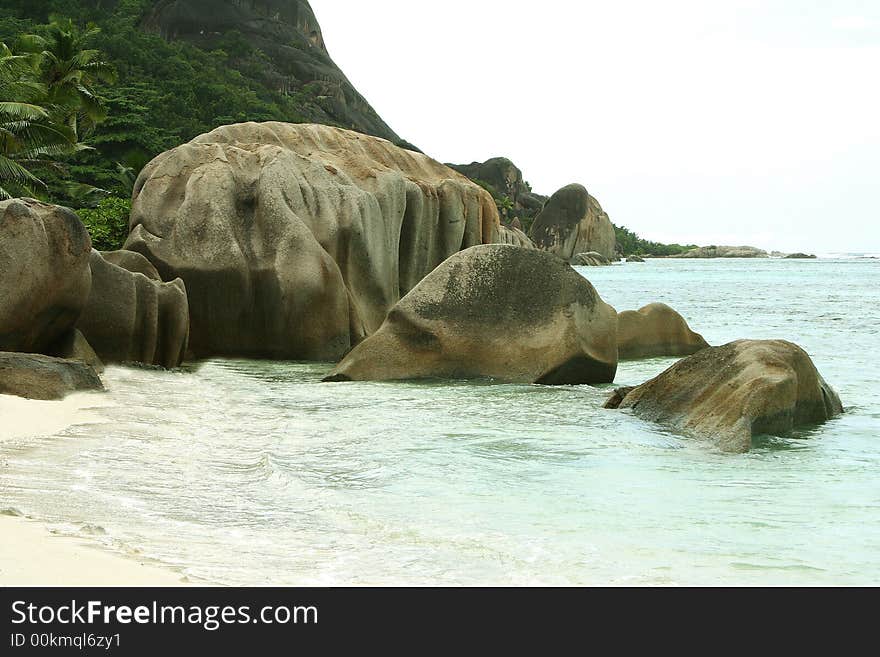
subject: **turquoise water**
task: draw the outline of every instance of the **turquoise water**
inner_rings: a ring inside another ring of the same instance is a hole
[[[110,368],[106,374],[108,394],[83,398],[106,422],[75,424],[57,434],[0,444],[0,508],[13,507],[75,534],[87,534],[112,549],[154,557],[198,580],[239,584],[880,584],[880,308],[880,260],[657,261],[581,270],[618,311],[660,300],[674,306],[714,345],[741,337],[790,339],[804,347],[847,406],[847,415],[792,438],[763,438],[748,455],[723,454],[616,411],[600,408],[609,387],[549,387],[471,382],[435,383],[317,383],[331,365],[215,360],[179,372]],[[666,368],[672,358],[622,363],[616,383],[637,384]]]

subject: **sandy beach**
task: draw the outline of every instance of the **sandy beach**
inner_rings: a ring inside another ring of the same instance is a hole
[[[0,514],[0,586],[175,586],[187,583],[182,575],[147,561],[106,551],[82,539],[54,534],[41,523],[21,517]],[[75,394],[60,402],[33,401],[0,394],[0,445],[34,437],[56,433],[75,423],[95,423],[103,421],[92,409],[107,403],[100,394]],[[0,500],[0,510],[5,509],[4,500]]]
[[[148,562],[104,551],[77,538],[55,535],[40,523],[17,517],[0,516],[0,586],[180,586],[188,583],[183,575]]]

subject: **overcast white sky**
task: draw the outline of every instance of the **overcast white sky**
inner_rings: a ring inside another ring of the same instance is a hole
[[[440,161],[461,163],[503,155],[515,161],[535,190],[547,194],[570,182],[583,182],[614,220],[655,241],[750,245],[779,250],[880,252],[880,0],[770,1],[623,0],[589,1],[445,0],[429,3],[406,0],[312,0],[329,52],[357,88],[397,133]]]

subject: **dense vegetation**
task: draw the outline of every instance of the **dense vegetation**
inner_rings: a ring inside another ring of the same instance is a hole
[[[624,227],[614,224],[617,242],[617,246],[618,252],[625,256],[632,255],[642,255],[663,256],[678,255],[697,247],[693,245],[665,244],[643,239],[635,233]]]
[[[127,204],[133,178],[152,157],[218,125],[245,120],[304,121],[310,101],[308,87],[291,94],[274,93],[238,69],[259,65],[260,53],[254,53],[231,32],[222,37],[222,48],[206,51],[184,42],[168,41],[139,27],[144,14],[154,4],[149,0],[4,0],[0,13],[0,42],[7,44],[0,53],[0,123],[3,150],[0,154],[0,186],[10,195],[26,194],[78,208],[93,209],[81,215],[100,236],[95,241],[99,248],[117,248],[127,222]],[[68,64],[92,56],[92,69],[85,85],[68,78],[66,90],[52,80],[64,74],[45,52],[52,53],[58,37],[68,41]],[[66,97],[73,88],[77,99]],[[64,20],[53,16],[63,12]]]

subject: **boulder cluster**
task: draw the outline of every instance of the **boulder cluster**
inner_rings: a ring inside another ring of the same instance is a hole
[[[183,361],[189,330],[189,316],[185,285],[179,279],[163,283],[150,264],[137,253],[103,254],[91,248],[90,236],[77,215],[68,209],[24,197],[0,202],[0,315],[0,392],[39,399],[61,398],[70,391],[102,387],[97,375],[107,363],[135,362],[174,368]],[[31,374],[23,374],[30,363]]]
[[[724,450],[745,451],[755,433],[784,433],[842,412],[840,401],[799,347],[782,341],[743,341],[712,348],[672,307],[656,303],[619,314],[573,266],[607,265],[616,257],[614,229],[598,202],[580,184],[564,187],[546,201],[527,234],[514,224],[503,225],[493,197],[483,186],[424,155],[375,137],[322,125],[247,123],[224,126],[158,156],[141,173],[134,186],[129,236],[122,250],[102,253],[93,249],[86,229],[72,210],[25,198],[0,203],[0,393],[52,400],[75,390],[100,389],[104,363],[137,363],[174,369],[185,359],[221,356],[336,361],[325,382],[488,377],[501,381],[548,385],[612,383],[621,359],[687,356],[661,375],[635,389],[617,390],[608,403],[692,436],[707,437]],[[524,183],[501,161],[488,172],[513,191]]]

